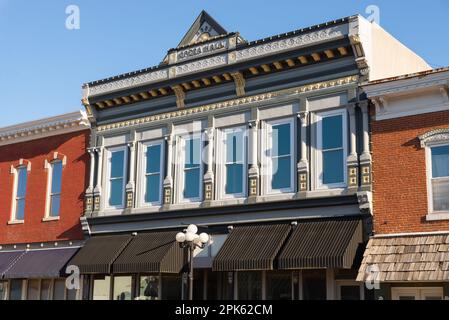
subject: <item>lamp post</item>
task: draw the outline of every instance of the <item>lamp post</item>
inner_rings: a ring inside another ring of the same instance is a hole
[[[196,225],[190,224],[184,232],[179,232],[176,236],[176,240],[179,244],[181,248],[187,248],[189,256],[189,276],[188,274],[189,282],[189,300],[193,300],[193,253],[196,248],[204,248],[209,241],[209,235],[206,233],[197,234],[198,230]]]

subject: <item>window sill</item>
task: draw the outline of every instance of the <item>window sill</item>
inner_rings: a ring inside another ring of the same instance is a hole
[[[449,220],[449,212],[443,212],[439,213],[430,213],[426,215],[426,221],[436,221],[445,220]]]
[[[7,224],[9,225],[24,224],[24,220],[11,220],[13,221],[8,221]]]
[[[56,221],[60,220],[60,217],[58,216],[56,217],[44,217],[42,220],[42,222],[45,222]]]

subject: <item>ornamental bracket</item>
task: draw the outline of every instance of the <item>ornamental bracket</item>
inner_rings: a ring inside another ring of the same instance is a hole
[[[231,75],[234,80],[236,91],[237,96],[240,97],[245,95],[245,83],[246,85],[245,79],[242,73],[240,72],[233,72],[235,73],[231,73]]]
[[[172,87],[172,88],[176,96],[176,103],[178,108],[180,109],[185,108],[185,93],[181,85],[176,85]]]

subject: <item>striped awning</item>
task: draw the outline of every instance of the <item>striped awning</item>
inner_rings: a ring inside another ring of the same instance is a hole
[[[9,279],[32,278],[59,278],[65,274],[64,268],[69,260],[77,251],[79,247],[73,248],[60,248],[32,250],[27,251],[15,260],[15,261],[4,273],[4,278]]]
[[[299,222],[285,246],[279,255],[278,260],[278,269],[284,269],[330,268],[339,268],[348,269],[352,267],[359,246],[363,241],[363,227],[361,219],[358,216],[353,218],[325,219],[321,219]]]
[[[227,239],[215,258],[213,264],[213,271],[219,271],[250,270],[272,270],[274,267],[274,260],[289,234],[291,227],[287,222],[282,224],[251,225],[245,226],[236,226],[230,233]]]
[[[25,251],[9,251],[7,252],[0,252],[0,278],[1,280],[4,276],[4,275],[11,267],[21,256],[25,254]]]
[[[82,249],[73,257],[69,263],[69,265],[74,265],[79,267],[81,274],[110,274],[112,265],[113,263],[133,238],[131,235],[110,235],[108,236],[98,236],[88,239]]]
[[[151,272],[160,273],[179,273],[183,266],[183,251],[175,240],[176,232],[167,231],[162,232],[140,233],[134,237],[125,250],[121,253],[112,266],[113,273],[146,273]]]

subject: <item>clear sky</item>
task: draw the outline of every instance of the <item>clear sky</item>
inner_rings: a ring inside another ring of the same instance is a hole
[[[0,127],[81,109],[81,87],[83,83],[155,65],[160,62],[169,48],[175,47],[202,9],[206,10],[228,31],[239,31],[244,38],[250,41],[359,13],[366,17],[365,9],[371,4],[380,8],[380,24],[394,36],[420,55],[433,67],[449,66],[449,0],[403,0],[325,0],[315,1],[293,0],[252,1],[246,0],[171,0],[123,0],[119,1],[105,0],[0,0]],[[80,30],[66,30],[67,5],[77,5],[80,10]]]

